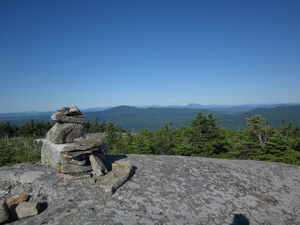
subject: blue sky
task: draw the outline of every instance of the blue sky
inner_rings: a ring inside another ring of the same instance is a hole
[[[206,105],[221,104],[300,103],[300,0],[279,1],[237,0],[179,0],[111,0],[0,0],[0,73],[1,77],[0,102],[0,112],[43,111],[52,111],[61,107],[76,105],[81,108],[127,105],[185,105],[195,103]]]

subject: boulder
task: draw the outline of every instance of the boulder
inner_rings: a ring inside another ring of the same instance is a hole
[[[86,132],[84,127],[82,124],[72,123],[63,123],[65,124],[56,123],[47,133],[46,138],[54,143],[59,144],[70,143],[74,142],[74,139],[77,139],[81,137],[85,138],[85,136]]]
[[[68,116],[61,112],[56,112],[58,113],[54,113],[51,117],[51,119],[59,123],[76,123],[83,124],[84,122],[84,115],[78,115],[72,116]]]
[[[87,141],[82,141],[79,143],[90,143],[86,145],[79,145],[75,143],[65,144],[56,144],[47,139],[43,143],[41,151],[41,160],[43,164],[51,165],[56,168],[57,172],[64,173],[78,173],[82,172],[91,171],[92,169],[91,163],[89,157],[90,154],[94,154],[102,158],[103,151],[100,150],[100,146],[96,147],[96,142],[92,140],[91,142]],[[102,142],[97,141],[97,145],[102,144]],[[102,162],[98,162],[99,166]],[[105,165],[102,169],[104,171]],[[93,166],[96,168],[96,165]],[[96,173],[99,174],[99,172]]]
[[[75,159],[73,158],[79,157],[86,154],[90,154],[96,151],[97,152],[99,152],[99,148],[91,148],[93,149],[84,150],[80,150],[68,151],[64,151],[60,152],[63,157],[66,158]]]
[[[76,107],[78,106],[71,106],[69,109],[69,110],[66,115],[70,116],[81,115],[82,115],[81,111]]]
[[[25,218],[31,216],[37,215],[39,213],[40,207],[40,203],[36,201],[32,201],[28,202],[22,202],[16,205],[15,205],[10,208],[11,217],[15,219]]]
[[[10,216],[7,204],[4,199],[2,200],[0,200],[0,223],[2,223],[6,221],[10,218]]]
[[[112,163],[112,171],[109,172],[100,180],[99,184],[100,188],[108,194],[111,195],[116,191],[116,189],[123,185],[130,177],[133,171],[132,165],[128,162],[124,161],[118,161],[114,163]]]
[[[67,161],[68,160],[63,160],[61,161],[60,172],[63,173],[78,173],[83,172],[92,171],[92,168],[90,162],[88,160],[76,161],[78,160],[71,161],[73,160]]]
[[[19,194],[15,195],[11,197],[6,201],[9,208],[10,208],[14,205],[16,205],[20,203],[28,200],[30,196],[26,194]]]
[[[101,146],[102,142],[101,140],[95,139],[86,139],[81,138],[74,140],[77,145],[84,147],[87,149]]]
[[[104,164],[99,157],[95,154],[90,154],[89,157],[89,161],[90,159],[91,166],[95,175],[97,176],[101,176],[105,175],[108,171]]]
[[[65,147],[69,144],[56,144],[52,142],[47,139],[45,139],[41,150],[41,161],[43,164],[50,165],[55,168],[59,173],[60,169],[62,160],[62,157],[60,153],[61,152],[63,151],[64,147]]]
[[[69,116],[82,115],[81,111],[75,106],[71,106],[73,107],[62,107],[61,109],[57,110],[57,112],[61,112],[64,113],[64,114]]]

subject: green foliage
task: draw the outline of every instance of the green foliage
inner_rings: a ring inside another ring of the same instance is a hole
[[[151,143],[150,143],[153,154],[158,155],[162,154],[165,155],[172,155],[176,153],[172,150],[175,146],[175,139],[173,133],[174,133],[170,127],[172,127],[172,123],[170,122],[169,124],[165,124],[165,126],[159,129],[155,132],[152,132],[152,138]]]
[[[36,122],[32,120],[31,119],[30,123],[26,123],[20,126],[11,125],[9,122],[4,123],[0,123],[0,138],[22,137],[35,137],[44,136],[47,132],[54,125],[49,122],[45,123],[44,121],[40,122]]]
[[[205,116],[199,111],[196,118],[192,120],[190,126],[172,130],[172,123],[166,124],[155,132],[144,129],[137,133],[127,133],[117,139],[110,153],[118,154],[173,154],[185,156],[196,156],[235,159],[243,159],[262,160],[280,162],[295,164],[300,164],[300,127],[293,129],[292,124],[288,124],[287,126],[277,130],[273,128],[271,124],[259,115],[254,116],[248,119],[248,128],[236,131],[224,129],[219,127],[218,117],[214,117],[212,112]]]
[[[22,137],[18,137],[16,138],[1,138],[0,141],[0,166],[2,166],[10,164],[26,162],[35,162],[40,160],[40,151],[42,146],[42,142],[38,142],[32,137],[28,137],[26,138]]]
[[[175,153],[182,155],[199,156],[210,157],[215,155],[223,151],[222,132],[221,128],[218,126],[219,122],[217,121],[218,117],[214,118],[212,113],[210,113],[206,116],[202,115],[199,111],[195,119],[191,121],[191,126],[188,128],[181,131],[183,131],[180,136],[181,142],[178,146],[174,148]]]
[[[106,124],[105,129],[105,138],[104,140],[106,144],[109,149],[114,149],[114,146],[118,139],[120,138],[118,134],[117,133],[116,127],[115,126],[113,122],[110,121]]]
[[[265,123],[265,118],[261,118],[263,117],[260,115],[256,115],[250,118],[247,118],[248,122],[247,124],[249,127],[249,134],[258,142],[259,146],[263,147],[266,143],[268,143],[270,136],[274,129],[272,128],[271,123],[267,121]]]
[[[232,131],[228,130],[225,133],[225,138],[224,143],[225,141],[224,149],[226,150],[226,154],[220,155],[221,159],[222,157],[234,159],[248,159],[251,155],[253,150],[256,146],[257,144],[255,140],[249,135],[248,130],[243,129],[245,130],[236,131]]]
[[[95,133],[102,132],[106,134],[104,139],[110,154],[154,154],[158,155],[162,154],[173,155],[211,157],[217,158],[261,160],[296,164],[300,165],[300,130],[299,126],[293,127],[293,123],[285,124],[284,120],[281,121],[282,125],[280,129],[275,129],[272,124],[260,115],[256,115],[247,119],[247,128],[238,130],[228,130],[219,126],[221,122],[211,113],[204,115],[199,111],[188,127],[172,128],[173,124],[171,121],[155,131],[152,131],[145,128],[136,133],[129,131],[125,132],[120,126],[117,126],[111,121],[99,123],[98,117],[92,123],[88,121],[83,123],[88,133]],[[38,161],[40,158],[40,149],[42,144],[34,141],[35,137],[45,135],[48,130],[52,127],[52,123],[37,122],[31,121],[21,126],[15,126],[8,123],[0,123],[0,166],[12,163],[17,163],[31,161]],[[23,138],[17,138],[17,136],[23,136]]]

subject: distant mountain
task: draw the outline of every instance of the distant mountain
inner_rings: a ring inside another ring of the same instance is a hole
[[[89,108],[81,110],[81,112],[94,112],[103,111],[111,108],[113,107],[92,107],[94,108]]]
[[[19,117],[38,116],[47,115],[51,115],[55,112],[53,111],[42,112],[34,111],[30,111],[28,112],[11,113],[0,113],[0,119],[3,118]]]
[[[235,130],[247,127],[247,119],[257,114],[261,115],[273,124],[275,128],[281,127],[283,119],[286,126],[291,121],[295,126],[300,124],[300,105],[284,106],[271,107],[269,104],[267,109],[262,107],[253,109],[252,106],[246,105],[242,106],[229,106],[205,108],[205,109],[183,107],[183,108],[156,107],[142,108],[127,106],[119,106],[99,111],[89,111],[81,110],[85,115],[85,119],[94,122],[98,116],[100,124],[103,121],[111,121],[127,130],[133,130],[138,131],[144,128],[151,130],[155,130],[163,126],[167,123],[172,122],[172,128],[178,128],[184,126],[189,126],[190,122],[195,118],[199,110],[206,116],[211,111],[216,117],[217,115],[222,122],[220,126]],[[50,117],[53,112],[36,112],[32,113],[6,114],[0,114],[0,123],[10,122],[13,124],[20,125],[30,121],[32,119],[36,121],[51,121]],[[195,107],[195,103],[194,105],[190,105],[190,107]]]
[[[138,108],[127,106],[122,106],[116,107],[100,112],[86,113],[86,119],[94,122],[97,116],[100,121],[112,121],[126,129],[130,129],[139,130],[143,128],[147,128],[151,130],[155,130],[161,127],[165,124],[171,122],[173,123],[173,128],[185,126],[189,125],[191,121],[195,118],[199,110],[206,116],[211,111],[216,117],[217,115],[222,122],[220,126],[235,130],[247,127],[247,119],[257,114],[261,115],[274,125],[275,128],[281,128],[283,119],[286,125],[291,121],[295,126],[300,124],[300,105],[295,106],[281,106],[273,108],[261,108],[253,109],[247,112],[232,114],[222,111],[217,110],[205,109],[177,108]]]
[[[180,108],[139,108],[128,106],[119,106],[104,111],[98,112],[89,112],[85,114],[85,119],[93,122],[98,117],[100,121],[111,121],[127,130],[128,129],[140,130],[141,129],[146,128],[150,130],[155,130],[167,123],[172,122],[174,127],[188,126],[190,122],[196,115],[199,110],[194,109]],[[209,113],[205,109],[203,113]]]
[[[205,105],[190,103],[189,105],[183,106],[176,105],[166,106],[155,105],[149,106],[134,106],[132,107],[141,108],[153,108],[151,107],[158,108],[181,108],[200,109],[208,109],[213,111],[217,111],[222,113],[231,114],[235,114],[249,111],[258,108],[274,108],[280,106],[289,106],[300,105],[298,104],[293,103],[273,104],[251,104],[231,105]]]

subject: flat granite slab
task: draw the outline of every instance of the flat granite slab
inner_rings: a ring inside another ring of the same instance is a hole
[[[36,216],[15,221],[8,224],[84,224],[88,225],[95,224],[139,224],[226,224],[230,225],[241,224],[261,225],[274,224],[300,224],[299,210],[300,206],[300,166],[269,162],[213,159],[193,157],[172,156],[128,155],[106,155],[106,162],[108,169],[112,162],[122,160],[130,162],[134,168],[135,172],[132,177],[111,196],[106,195],[98,186],[93,178],[80,180],[64,180],[58,177],[53,169],[40,163],[29,163],[0,167],[0,198],[7,198],[15,194],[21,193],[30,194],[34,200],[47,203],[46,209]]]

